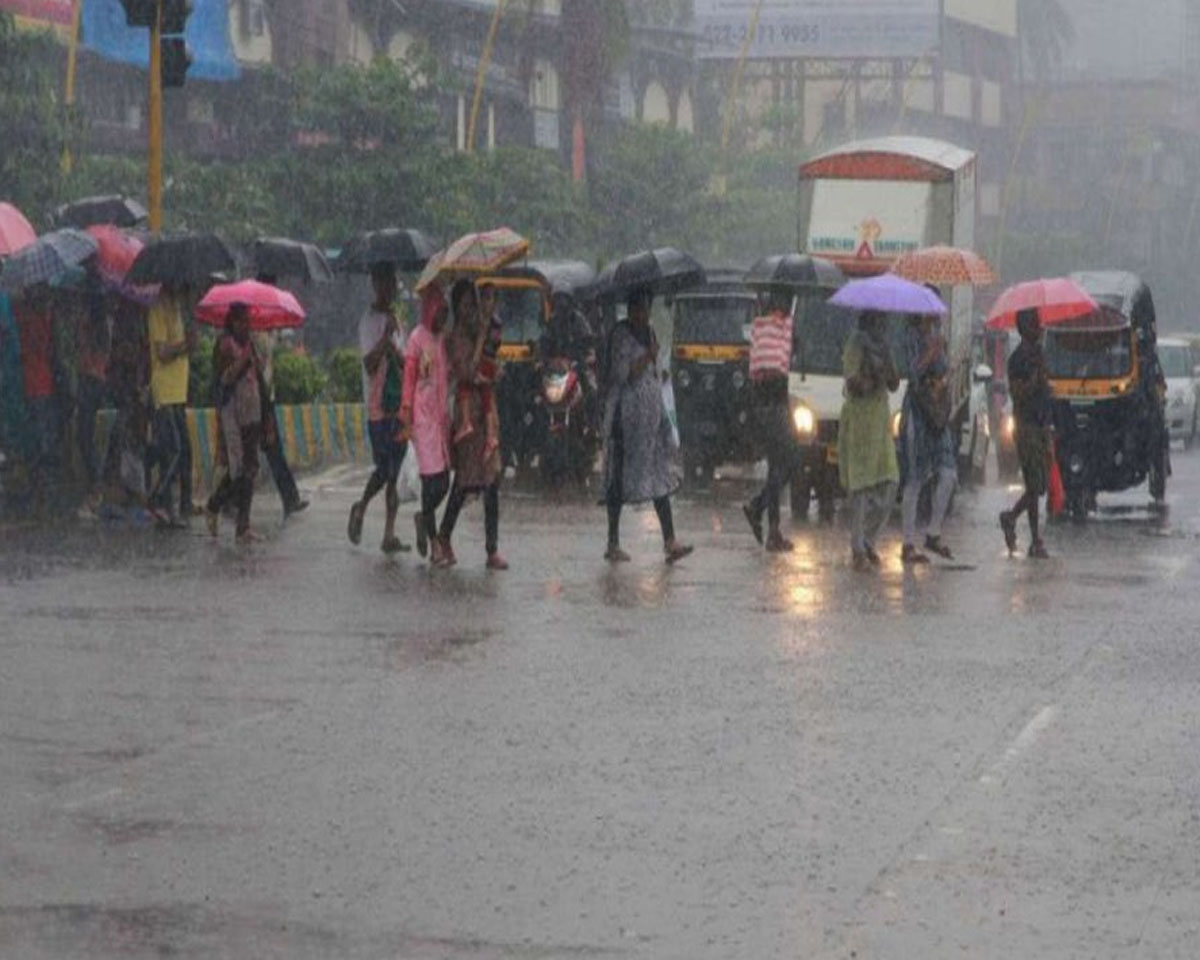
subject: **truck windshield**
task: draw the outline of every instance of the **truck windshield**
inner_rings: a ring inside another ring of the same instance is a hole
[[[747,342],[748,326],[752,321],[755,313],[753,299],[745,296],[690,296],[677,299],[675,305],[675,319],[674,342],[684,344],[742,344]]]
[[[1045,353],[1050,377],[1060,379],[1077,379],[1114,378],[1128,375],[1132,368],[1132,333],[1129,327],[1114,329],[1092,330],[1056,330],[1052,328],[1047,331]]]
[[[499,293],[499,314],[503,322],[503,343],[520,344],[536,343],[543,334],[543,297],[540,288],[500,288]]]
[[[847,338],[857,325],[857,317],[853,312],[831,306],[822,302],[810,302],[799,313],[795,330],[792,371],[808,375],[843,376],[842,352]],[[904,320],[899,314],[889,317],[889,341],[896,368],[902,378],[906,376],[906,367],[904,337]]]
[[[1193,363],[1189,347],[1166,344],[1159,344],[1157,352],[1166,378],[1191,378],[1193,370]]]

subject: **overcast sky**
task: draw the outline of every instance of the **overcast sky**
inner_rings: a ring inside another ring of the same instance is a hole
[[[1076,43],[1068,56],[1067,75],[1107,75],[1115,77],[1143,77],[1178,71],[1183,64],[1185,29],[1185,8],[1191,0],[1060,0],[1073,18],[1076,31]]]

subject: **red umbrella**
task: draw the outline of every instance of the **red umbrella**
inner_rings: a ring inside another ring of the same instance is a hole
[[[144,245],[138,238],[127,232],[111,225],[97,225],[86,228],[86,232],[98,243],[97,264],[101,279],[106,288],[127,298],[143,304],[151,304],[157,297],[160,288],[156,285],[134,286],[126,283],[126,276]]]
[[[1067,278],[1050,278],[1021,283],[1007,289],[997,299],[988,317],[986,325],[989,330],[1010,329],[1016,327],[1016,315],[1020,310],[1037,309],[1042,326],[1053,325],[1095,313],[1099,308],[1098,304],[1075,282]]]
[[[196,308],[195,315],[199,322],[212,326],[224,326],[229,309],[240,302],[249,308],[251,329],[257,331],[267,331],[301,326],[306,316],[305,311],[292,294],[271,285],[252,280],[246,280],[238,283],[218,285],[211,288]]]
[[[37,237],[33,227],[21,212],[15,207],[6,203],[0,203],[0,257],[7,257],[32,244],[36,241]]]

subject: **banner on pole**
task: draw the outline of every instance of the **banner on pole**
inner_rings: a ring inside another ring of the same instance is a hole
[[[71,0],[0,0],[0,10],[10,13],[14,16],[17,26],[23,28],[50,28],[64,35],[69,32],[72,22],[73,5]]]
[[[695,17],[698,35],[697,54],[704,59],[739,59],[749,40],[748,59],[842,58],[919,58],[937,49],[940,41],[940,0],[762,0],[754,37],[748,37],[760,0],[695,0]]]

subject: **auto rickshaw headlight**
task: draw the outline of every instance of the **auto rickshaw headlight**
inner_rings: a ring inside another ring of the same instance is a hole
[[[898,440],[900,436],[902,415],[901,411],[897,411],[892,415],[891,422],[891,431],[893,440]]]
[[[741,390],[745,384],[745,376],[740,369],[734,371],[731,378],[733,386],[735,390]]]
[[[816,423],[815,416],[811,408],[803,404],[799,404],[793,410],[793,421],[797,434],[803,437],[810,437],[815,433]]]
[[[678,384],[681,389],[687,389],[691,383],[691,377],[689,373],[686,369],[682,369],[677,372],[676,379]]]

